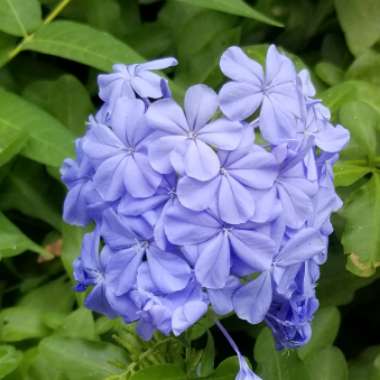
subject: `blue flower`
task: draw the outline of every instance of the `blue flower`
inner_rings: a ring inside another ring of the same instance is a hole
[[[290,59],[278,52],[272,44],[267,51],[265,76],[260,64],[249,58],[239,47],[232,47],[226,50],[220,61],[220,67],[223,73],[232,80],[224,85],[219,93],[222,112],[233,120],[245,120],[256,112],[261,105],[259,127],[264,138],[269,142],[275,144],[295,138],[295,126],[296,118],[300,116],[300,101],[296,82],[297,76],[294,66]]]
[[[120,98],[125,96],[131,98],[139,97],[143,99],[157,99],[167,95],[167,81],[157,74],[151,72],[151,70],[159,70],[168,68],[177,65],[178,61],[174,58],[164,58],[144,63],[127,65],[121,64],[115,64],[113,67],[113,73],[109,74],[102,74],[98,76],[99,96],[103,101],[107,103],[107,109],[112,111],[115,102]]]
[[[150,127],[162,133],[149,147],[149,158],[154,169],[161,173],[170,173],[174,169],[178,172],[185,172],[188,176],[202,181],[209,180],[217,174],[219,169],[218,157],[211,147],[227,150],[233,150],[238,146],[241,140],[243,127],[240,123],[231,121],[224,118],[210,121],[217,110],[218,104],[218,97],[212,89],[204,85],[194,85],[187,90],[184,103],[185,113],[173,99],[165,99],[157,101],[150,106],[146,112]]]
[[[110,127],[92,120],[83,146],[84,151],[96,166],[96,172],[93,179],[94,185],[101,195],[108,201],[114,201],[118,199],[127,191],[135,197],[146,197],[154,194],[161,181],[161,177],[150,165],[146,152],[147,146],[151,137],[151,131],[145,123],[145,104],[140,100],[123,97],[117,100],[114,112],[110,121]]]

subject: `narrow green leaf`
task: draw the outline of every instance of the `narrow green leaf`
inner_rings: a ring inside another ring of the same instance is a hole
[[[39,30],[34,37],[23,44],[23,49],[36,51],[61,57],[76,61],[93,67],[103,71],[110,71],[114,63],[133,63],[140,62],[144,60],[140,55],[127,45],[106,32],[100,31],[87,25],[71,21],[55,21]]]
[[[320,351],[316,352],[305,360],[305,363],[308,370],[310,376],[310,380],[348,380],[348,367],[344,355],[338,348],[334,347],[328,347]]]
[[[312,356],[317,352],[324,348],[332,345],[337,335],[339,329],[340,321],[340,315],[339,310],[335,307],[326,307],[318,310],[313,320],[312,325],[312,336],[310,341],[304,346],[298,350],[299,357],[303,360]]]
[[[1,345],[0,348],[0,379],[2,379],[16,369],[20,363],[22,358],[22,354],[21,351],[16,350],[16,348],[12,346],[8,345]]]
[[[271,18],[249,6],[249,5],[242,0],[206,0],[208,1],[200,0],[176,0],[195,6],[197,6],[215,10],[240,16],[254,19],[261,22],[271,25],[280,27],[284,26],[281,23]]]
[[[352,195],[346,204],[343,213],[346,222],[341,241],[343,245],[345,254],[349,255],[347,268],[355,274],[365,277],[369,277],[375,273],[377,267],[380,266],[380,174],[374,173],[371,179],[356,191]]]
[[[350,186],[358,180],[367,174],[371,172],[371,168],[364,166],[360,166],[344,162],[345,161],[338,161],[334,166],[334,180],[335,186]]]
[[[215,351],[215,346],[213,337],[210,331],[208,331],[208,337],[206,346],[202,354],[201,360],[197,369],[197,374],[201,377],[209,376],[214,369]]]
[[[131,376],[130,380],[160,380],[164,379],[167,380],[186,380],[187,376],[181,367],[176,365],[166,364],[161,365],[157,365],[146,368],[141,370],[132,376]]]
[[[303,362],[299,358],[296,351],[277,351],[275,347],[274,340],[271,332],[268,328],[264,328],[260,333],[257,339],[254,351],[254,356],[258,364],[258,372],[264,380],[308,380],[310,379],[306,368]]]
[[[79,256],[81,250],[82,240],[84,233],[84,229],[75,226],[71,226],[64,223],[62,233],[63,231],[63,243],[61,259],[66,270],[70,277],[72,277],[73,268],[72,264],[76,257]]]
[[[349,47],[352,53],[356,55],[364,51],[378,41],[380,37],[380,25],[379,21],[380,17],[380,9],[378,0],[335,0],[335,5],[340,23],[345,35]]]
[[[70,74],[65,74],[54,80],[39,80],[31,83],[23,90],[23,97],[29,100],[44,109],[60,121],[76,135],[84,134],[85,126],[85,122],[90,114],[93,110],[93,106],[87,90],[79,80],[74,76]]]
[[[73,154],[73,141],[74,137],[72,133],[53,117],[34,105],[24,100],[20,97],[7,91],[0,89],[0,127],[9,130],[9,133],[16,133],[22,131],[28,134],[29,138],[27,143],[21,152],[25,156],[36,161],[54,166],[61,166],[63,159]]]
[[[6,163],[10,160],[16,155],[20,152],[27,142],[27,134],[24,130],[8,129],[4,124],[0,124],[0,167]]]
[[[38,0],[2,0],[0,3],[0,30],[15,36],[25,36],[37,29],[37,27],[42,23],[40,5]]]
[[[46,255],[47,253],[39,246],[32,241],[24,234],[8,219],[0,212],[0,259],[17,255],[27,250],[30,250],[39,254]]]

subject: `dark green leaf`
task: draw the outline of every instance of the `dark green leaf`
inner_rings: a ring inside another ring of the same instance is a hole
[[[49,112],[75,133],[76,135],[83,134],[85,127],[85,122],[90,114],[93,110],[93,105],[86,89],[77,78],[69,74],[65,74],[55,80],[44,80],[34,81],[25,88],[23,92],[24,97]]]
[[[309,358],[322,349],[332,345],[337,335],[339,329],[340,321],[340,313],[336,307],[326,307],[318,310],[313,320],[312,325],[312,337],[310,341],[303,347],[298,350],[298,354],[301,359]]]
[[[27,36],[30,32],[34,32],[41,23],[41,9],[38,0],[2,0],[0,3],[0,30],[16,36]]]
[[[346,37],[347,43],[352,53],[356,55],[366,50],[367,48],[372,46],[380,37],[380,25],[379,21],[380,17],[380,8],[377,0],[335,0],[335,4],[339,20]]]
[[[342,238],[342,242],[345,253],[349,256],[347,268],[355,274],[366,277],[373,275],[380,264],[380,174],[374,173],[371,179],[354,193],[347,202],[343,211],[343,215],[346,221],[345,227]]]
[[[15,349],[15,347],[8,345],[1,345],[0,348],[0,379],[2,379],[7,375],[14,371],[18,366],[19,365],[22,358],[22,353],[19,351]]]
[[[282,26],[281,23],[265,15],[251,7],[242,0],[210,0],[206,1],[200,0],[176,0],[196,6],[202,7],[219,11],[232,14],[239,16],[251,18],[261,22],[276,26]]]
[[[163,380],[161,379],[170,380],[186,380],[187,377],[185,373],[182,368],[176,365],[166,364],[161,365],[157,365],[146,368],[141,370],[132,376],[131,376],[130,380]]]
[[[237,358],[238,357],[231,357],[226,359],[221,363],[219,365],[214,372],[214,373],[207,378],[209,380],[235,380],[237,373],[238,375],[239,368],[239,364]]]
[[[310,379],[306,368],[303,362],[299,358],[296,351],[277,351],[275,347],[274,340],[271,332],[268,328],[264,328],[259,335],[255,345],[254,356],[258,364],[258,373],[264,380],[308,380]]]
[[[328,347],[320,351],[316,352],[305,360],[305,363],[310,375],[310,380],[348,380],[348,367],[345,358],[343,354],[338,348],[334,347]]]
[[[30,250],[39,254],[44,255],[48,254],[39,246],[32,241],[24,234],[10,221],[0,212],[0,259],[17,255],[27,250]]]
[[[27,142],[27,135],[26,131],[22,130],[10,129],[6,126],[4,124],[0,124],[0,166],[6,163],[16,155],[17,155]]]
[[[11,133],[16,133],[20,131],[28,133],[29,137],[27,144],[22,150],[22,154],[31,159],[54,166],[61,166],[63,159],[73,154],[73,135],[59,122],[56,119],[34,105],[11,93],[0,89],[0,126],[7,129]]]
[[[46,172],[42,166],[36,163],[23,159],[18,159],[3,184],[0,190],[0,207],[3,209],[17,209],[25,214],[45,221],[58,230],[62,228],[61,208],[62,194],[62,189],[57,183],[46,175]]]
[[[378,380],[380,376],[380,346],[372,346],[367,349],[356,358],[350,362],[349,373],[349,380]]]

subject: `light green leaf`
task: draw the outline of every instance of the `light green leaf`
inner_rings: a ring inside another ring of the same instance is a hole
[[[343,354],[338,348],[334,347],[328,347],[320,351],[316,352],[305,360],[305,363],[310,375],[310,380],[348,380],[348,367],[345,358]]]
[[[41,14],[41,9],[38,0],[2,0],[0,3],[0,30],[15,36],[25,36],[37,29],[37,27],[42,23]]]
[[[367,81],[375,85],[380,85],[380,73],[379,69],[380,63],[380,54],[372,50],[369,50],[358,56],[348,69],[346,73],[346,79],[355,79]]]
[[[131,376],[130,380],[163,380],[161,379],[170,380],[186,380],[187,376],[181,367],[176,365],[166,364],[161,365],[157,365],[146,368],[141,370],[132,376]]]
[[[376,136],[376,128],[380,118],[379,116],[373,108],[367,104],[359,101],[344,103],[339,112],[339,120],[341,124],[350,130],[352,140],[355,140],[368,157],[370,161],[374,159],[376,152],[377,141]]]
[[[3,210],[8,209],[17,209],[25,214],[45,221],[59,231],[62,227],[61,207],[62,195],[62,190],[58,183],[46,175],[45,169],[39,164],[19,157],[17,161],[3,183],[0,189],[0,206]]]
[[[343,245],[345,254],[349,255],[347,268],[355,274],[360,276],[367,277],[373,275],[380,264],[380,176],[377,172],[373,174],[371,179],[351,195],[342,213],[346,222],[341,241]]]
[[[280,27],[283,26],[281,23],[267,16],[251,7],[246,3],[242,0],[206,0],[208,1],[200,0],[176,0],[195,6],[197,6],[215,10],[235,15],[254,19],[261,22]]]
[[[237,373],[238,375],[239,368],[239,364],[236,356],[234,356],[226,359],[218,365],[218,366],[214,372],[214,373],[207,377],[207,380],[235,380]]]
[[[380,9],[378,0],[335,0],[335,5],[340,23],[345,35],[348,46],[353,54],[357,55],[369,48],[380,39]]]
[[[0,311],[0,340],[4,342],[15,342],[27,339],[38,338],[42,337],[48,334],[50,332],[43,322],[43,312],[32,307],[22,306],[14,306],[16,307],[5,308]]]
[[[329,62],[319,62],[315,67],[315,72],[322,81],[331,86],[335,85],[342,81],[344,77],[344,71],[339,67]]]
[[[360,166],[353,164],[347,163],[343,161],[338,161],[334,166],[334,180],[335,186],[350,186],[362,177],[371,172],[371,168],[367,166]]]
[[[6,128],[11,133],[15,133],[22,131],[28,134],[29,138],[27,143],[21,152],[25,156],[36,161],[54,166],[61,166],[63,159],[73,154],[73,137],[72,133],[53,117],[34,105],[11,93],[0,89],[0,124],[1,128]]]
[[[332,345],[338,333],[340,322],[340,315],[339,310],[335,307],[326,307],[318,310],[312,322],[312,336],[309,342],[304,346],[297,351],[299,356],[303,361],[306,358],[312,357],[315,353],[327,347]]]
[[[258,373],[264,380],[308,380],[310,379],[306,368],[303,362],[299,358],[296,351],[277,351],[275,347],[274,340],[271,331],[267,328],[263,328],[257,339],[254,351],[254,356],[258,364]]]
[[[56,333],[62,336],[74,338],[81,338],[89,340],[96,340],[95,325],[93,316],[91,311],[83,307],[82,307],[72,312],[72,313],[67,316],[63,322],[62,326],[58,329]]]
[[[17,368],[21,361],[22,357],[22,353],[19,351],[15,349],[15,347],[8,345],[1,345],[0,348],[0,379],[2,379],[7,375],[14,371]]]
[[[48,254],[39,246],[32,241],[24,234],[10,221],[0,212],[0,259],[7,257],[15,256],[27,250],[30,250],[39,254],[44,255]]]
[[[23,130],[10,129],[3,124],[0,124],[0,167],[6,163],[19,153],[22,148],[23,148],[27,141],[27,133]]]
[[[85,231],[81,228],[75,226],[71,226],[64,223],[62,233],[63,231],[63,244],[61,258],[66,271],[71,278],[72,276],[73,268],[72,264],[76,257],[80,255],[81,249],[83,236]]]
[[[122,366],[126,366],[126,359],[124,351],[120,348],[110,343],[96,342],[87,341],[83,339],[67,338],[53,335],[42,340],[39,345],[37,358],[31,366],[28,373],[34,375],[30,378],[37,380],[44,379],[54,379],[77,380],[103,380],[108,376],[123,372]]]
[[[80,81],[74,76],[70,74],[65,74],[54,80],[39,80],[31,83],[23,90],[23,97],[29,100],[44,109],[58,119],[76,135],[84,134],[85,126],[85,122],[90,114],[93,110],[92,102],[86,89]]]
[[[64,20],[66,21],[55,21],[39,30],[34,37],[23,44],[23,49],[36,51],[61,57],[76,61],[83,64],[88,65],[103,71],[110,71],[114,63],[135,63],[145,61],[141,56],[127,45],[106,32],[100,31],[84,24]]]

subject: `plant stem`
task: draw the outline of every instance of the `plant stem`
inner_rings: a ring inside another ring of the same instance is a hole
[[[28,43],[40,29],[52,22],[64,9],[72,0],[61,0],[61,2],[57,4],[57,6],[47,15],[42,24],[35,32],[31,34],[26,36],[19,42],[17,46],[8,53],[7,59],[2,62],[2,66],[8,63],[16,57],[23,49],[24,45]]]

